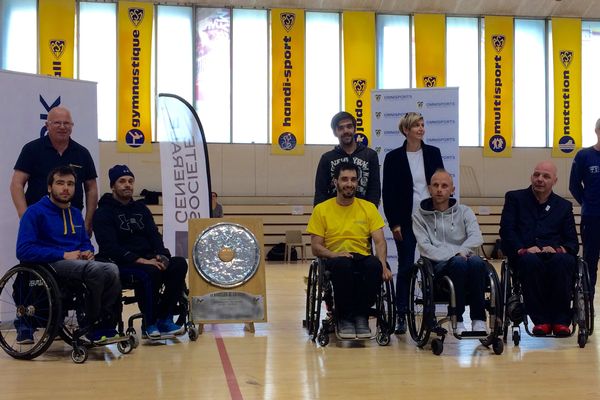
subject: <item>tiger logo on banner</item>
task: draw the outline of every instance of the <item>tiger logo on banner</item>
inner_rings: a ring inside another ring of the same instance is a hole
[[[65,49],[65,40],[61,40],[60,39],[56,40],[50,40],[49,45],[51,51],[55,58],[58,60],[60,59]]]
[[[136,26],[138,26],[142,21],[144,17],[144,10],[140,8],[129,8],[128,11],[130,21]]]
[[[506,39],[505,35],[492,35],[491,39],[492,41],[493,46],[496,51],[496,52],[500,53],[504,47]]]
[[[568,68],[573,58],[573,51],[567,50],[563,50],[561,51],[560,52],[560,57],[561,61],[565,68]]]
[[[295,22],[296,17],[295,13],[281,13],[280,18],[282,25],[287,32],[289,32],[292,28]]]
[[[353,87],[354,91],[358,97],[362,97],[362,94],[365,92],[367,84],[366,80],[362,79],[354,79],[352,82]]]
[[[434,87],[438,86],[437,85],[437,77],[435,76],[424,76],[423,79],[423,86],[427,88]]]

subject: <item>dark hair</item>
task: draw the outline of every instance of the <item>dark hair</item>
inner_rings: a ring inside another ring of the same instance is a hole
[[[342,171],[351,170],[355,171],[355,172],[358,178],[359,172],[358,168],[355,164],[348,162],[341,162],[335,167],[334,172],[333,179],[338,179],[341,172]]]
[[[54,175],[63,176],[72,175],[77,180],[77,176],[75,171],[71,166],[65,165],[63,166],[56,167],[50,171],[47,177],[47,185],[50,186],[53,184],[54,180]]]
[[[334,115],[331,121],[331,128],[335,135],[336,128],[339,122],[346,119],[350,119],[351,120],[354,127],[355,129],[356,127],[356,121],[355,117],[351,114],[347,112],[343,111],[341,111]]]
[[[211,198],[213,194],[215,197],[218,197],[218,194],[216,192],[212,191],[211,194]]]

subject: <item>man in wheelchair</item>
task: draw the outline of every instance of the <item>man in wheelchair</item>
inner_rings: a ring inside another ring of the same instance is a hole
[[[70,165],[54,168],[48,175],[48,195],[26,209],[20,221],[17,242],[17,258],[24,263],[48,263],[56,272],[59,278],[84,283],[89,292],[86,308],[86,320],[82,321],[86,327],[93,327],[92,331],[87,334],[88,339],[97,342],[104,338],[111,338],[117,335],[115,327],[120,320],[121,312],[121,287],[117,265],[94,260],[94,249],[87,234],[81,211],[70,205],[75,191],[76,173]],[[18,344],[30,344],[34,342],[33,335],[36,327],[16,322]]]
[[[552,188],[557,183],[557,169],[551,161],[543,161],[536,165],[531,176],[531,186],[525,189],[506,192],[500,227],[500,234],[503,250],[510,264],[522,283],[524,302],[527,312],[534,324],[533,335],[545,336],[553,332],[557,336],[570,336],[570,302],[574,279],[578,249],[578,241],[574,217],[571,203],[553,192]]]
[[[142,201],[133,201],[133,195],[135,179],[134,175],[126,165],[116,165],[108,171],[112,193],[105,193],[100,200],[93,221],[93,228],[99,247],[98,256],[115,262],[119,267],[123,283],[133,280],[140,308],[143,314],[145,326],[145,333],[151,340],[166,335],[179,335],[185,333],[185,327],[175,324],[172,317],[177,303],[183,293],[188,266],[185,259],[181,257],[173,257],[165,246],[149,209]]]
[[[413,227],[420,255],[430,260],[433,266],[435,275],[447,275],[451,280],[455,289],[457,325],[456,333],[460,335],[466,330],[463,320],[463,314],[465,310],[465,304],[469,302],[472,325],[472,332],[487,332],[485,320],[485,294],[487,267],[484,261],[473,252],[484,242],[475,215],[469,207],[459,204],[454,198],[450,198],[454,191],[453,181],[451,175],[443,169],[438,169],[432,176],[428,187],[431,197],[422,201],[419,208],[413,216]]]
[[[382,229],[384,222],[374,205],[370,202],[355,197],[359,176],[358,168],[352,163],[342,162],[335,167],[333,182],[337,190],[336,197],[325,201],[315,206],[306,230],[311,234],[312,251],[314,255],[323,259],[327,268],[331,273],[337,322],[337,333],[341,339],[370,338],[371,332],[368,323],[369,310],[375,302],[382,280],[389,280],[393,277],[386,266],[387,248]],[[376,256],[371,255],[371,237],[374,241]]]

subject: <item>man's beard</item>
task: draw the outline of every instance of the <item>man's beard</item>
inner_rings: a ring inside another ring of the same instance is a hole
[[[55,195],[55,193],[51,191],[50,195],[53,200],[58,203],[65,204],[66,204],[70,203],[73,197],[72,195],[66,200],[63,199],[59,196]]]

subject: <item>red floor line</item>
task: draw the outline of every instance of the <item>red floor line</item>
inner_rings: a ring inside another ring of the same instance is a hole
[[[238,382],[226,349],[224,342],[217,329],[216,328],[213,332],[220,357],[224,373],[225,374],[227,383],[232,400],[244,400],[240,390]]]

